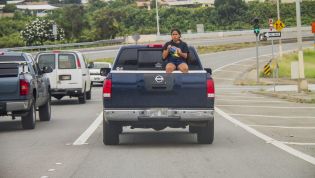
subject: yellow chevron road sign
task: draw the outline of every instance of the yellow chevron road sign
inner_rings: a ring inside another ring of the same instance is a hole
[[[264,75],[266,76],[270,76],[271,72],[270,63],[267,63],[264,67]]]

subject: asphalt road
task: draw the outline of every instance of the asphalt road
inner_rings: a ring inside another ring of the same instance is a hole
[[[222,52],[201,56],[204,65],[213,68],[216,88],[215,139],[213,145],[200,145],[196,143],[196,135],[188,133],[188,129],[168,129],[157,132],[150,129],[134,129],[126,128],[120,138],[122,143],[117,146],[105,146],[102,141],[102,126],[98,126],[91,136],[87,139],[86,144],[78,145],[72,145],[102,112],[102,87],[94,87],[92,93],[92,99],[82,106],[76,99],[65,98],[60,101],[54,100],[52,104],[52,120],[48,122],[37,122],[35,130],[22,130],[19,120],[13,122],[7,118],[1,118],[0,125],[0,178],[7,178],[16,177],[20,178],[30,177],[34,178],[55,177],[149,177],[254,177],[270,177],[315,178],[315,148],[314,144],[315,122],[315,105],[298,104],[252,94],[248,91],[260,90],[260,87],[234,86],[232,82],[242,70],[251,65],[255,64],[255,48]],[[263,46],[259,54],[271,53],[271,49]],[[296,44],[284,46],[284,50],[295,48]],[[267,58],[261,57],[262,64]],[[312,42],[305,45],[311,46]]]

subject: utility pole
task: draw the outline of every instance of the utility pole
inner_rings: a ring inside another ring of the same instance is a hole
[[[283,56],[282,47],[282,41],[280,36],[279,41],[279,54],[281,58]],[[277,0],[277,19],[280,20],[280,8],[279,5],[280,7],[279,2],[281,0]]]
[[[307,81],[305,78],[304,73],[304,67],[303,50],[302,44],[301,29],[301,19],[300,4],[300,0],[296,0],[296,14],[297,28],[297,32],[298,50],[298,63],[299,73],[298,86],[298,90],[299,94],[301,91],[306,91],[308,90],[308,86]]]
[[[159,25],[159,21],[158,8],[158,2],[157,1],[159,0],[155,0],[156,4],[156,14],[157,28],[157,37],[161,36],[160,35]]]

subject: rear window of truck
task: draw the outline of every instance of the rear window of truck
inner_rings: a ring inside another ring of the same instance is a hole
[[[0,56],[0,62],[8,62],[17,61],[18,62],[22,61],[26,61],[24,57],[22,56]]]
[[[126,48],[121,51],[121,52],[116,60],[115,64],[113,69],[120,70],[165,70],[165,65],[166,67],[167,61],[162,61],[162,49],[160,48],[138,48],[140,49],[132,48]],[[201,64],[200,63],[195,53],[191,48],[189,51],[189,57],[187,61],[188,67],[189,65],[189,70],[202,70]]]

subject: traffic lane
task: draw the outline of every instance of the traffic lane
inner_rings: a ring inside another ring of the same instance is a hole
[[[50,171],[47,170],[54,168],[58,162],[61,162],[59,158],[60,155],[64,156],[63,152],[67,152],[68,149],[77,138],[94,120],[96,116],[102,112],[102,103],[100,99],[101,91],[99,88],[99,92],[94,92],[95,89],[93,88],[91,101],[88,100],[86,104],[78,104],[78,100],[75,98],[70,99],[66,98],[59,101],[53,100],[52,103],[52,114],[51,121],[47,122],[43,122],[37,121],[35,130],[28,130],[16,129],[14,128],[1,130],[0,135],[1,145],[0,143],[1,160],[0,169],[1,177],[41,177]],[[20,122],[16,121],[17,127],[20,127]]]
[[[81,148],[70,154],[82,155],[85,159],[77,158],[70,160],[63,160],[64,166],[51,174],[54,177],[61,177],[65,175],[71,175],[71,177],[314,177],[315,173],[314,166],[306,162],[288,154],[250,134],[226,120],[219,115],[215,115],[215,139],[213,145],[199,145],[196,141],[196,135],[188,133],[188,129],[168,129],[164,131],[157,131],[141,129],[124,129],[124,133],[120,135],[121,144],[116,146],[105,146],[102,141],[102,127],[99,127],[88,141],[89,145],[77,146],[71,146]],[[81,163],[72,162],[81,160]],[[88,154],[86,154],[86,149],[89,149]],[[81,154],[82,149],[85,154]]]

